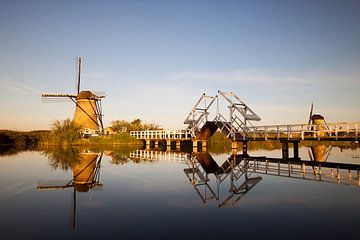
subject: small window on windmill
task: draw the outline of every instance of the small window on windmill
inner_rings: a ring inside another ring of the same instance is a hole
[[[127,127],[123,126],[121,128],[121,132],[123,132],[123,133],[127,131]]]

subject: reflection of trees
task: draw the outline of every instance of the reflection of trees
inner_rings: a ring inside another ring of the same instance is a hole
[[[108,155],[112,158],[111,163],[117,165],[128,163],[131,160],[127,157],[131,154],[129,153],[134,150],[134,147],[130,147],[126,146],[124,147],[118,148],[114,148],[108,151],[107,154]]]
[[[29,146],[25,145],[1,145],[0,143],[0,156],[15,156],[22,152],[27,151],[36,151],[38,150],[36,146],[30,145]]]
[[[111,162],[112,164],[119,165],[124,164],[129,162],[130,160],[126,154],[123,154],[115,152],[112,152],[108,155],[110,155],[112,159]]]
[[[132,162],[135,163],[151,163],[155,161],[150,159],[145,158],[141,158],[131,157],[131,152],[133,152],[138,148],[129,146],[127,147],[115,148],[106,152],[106,155],[110,156],[112,158],[111,163],[116,165],[120,165]]]
[[[80,150],[74,147],[57,147],[55,148],[51,148],[43,150],[43,153],[48,157],[49,161],[49,165],[54,169],[68,170],[71,169],[79,162]]]

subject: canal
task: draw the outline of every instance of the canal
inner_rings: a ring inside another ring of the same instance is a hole
[[[359,144],[349,144],[345,146],[300,146],[299,153],[303,163],[283,162],[280,158],[282,149],[272,148],[261,148],[249,149],[249,156],[233,155],[225,150],[219,150],[200,153],[163,152],[121,148],[115,149],[51,149],[35,151],[3,151],[0,156],[0,239],[176,239],[238,239],[242,238],[313,239],[357,239],[359,235],[357,229],[360,218],[360,184],[359,180],[360,156]],[[340,167],[326,167],[328,163],[339,163],[352,166],[352,170]]]

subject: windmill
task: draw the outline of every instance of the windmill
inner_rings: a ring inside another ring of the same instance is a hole
[[[320,137],[327,136],[329,128],[325,120],[324,116],[323,116],[319,114],[315,114],[313,113],[313,109],[314,107],[312,102],[311,105],[308,123],[309,127],[310,130],[317,131],[318,136]]]
[[[81,59],[80,56],[77,60],[77,94],[61,94],[43,93],[42,96],[43,100],[49,100],[70,99],[75,105],[75,110],[73,120],[75,124],[81,126],[81,132],[84,137],[98,134],[99,133],[103,133],[104,128],[103,128],[101,99],[106,97],[102,94],[96,94],[91,91],[80,91],[81,67]]]

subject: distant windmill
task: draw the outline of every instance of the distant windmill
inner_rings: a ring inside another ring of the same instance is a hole
[[[91,91],[80,91],[81,67],[81,60],[80,56],[77,60],[78,67],[77,70],[77,94],[55,94],[43,93],[42,96],[43,99],[64,99],[69,98],[76,106],[73,119],[74,123],[82,127],[82,132],[85,136],[98,134],[99,132],[103,132],[102,110],[101,99],[106,97],[102,94],[96,94]]]

